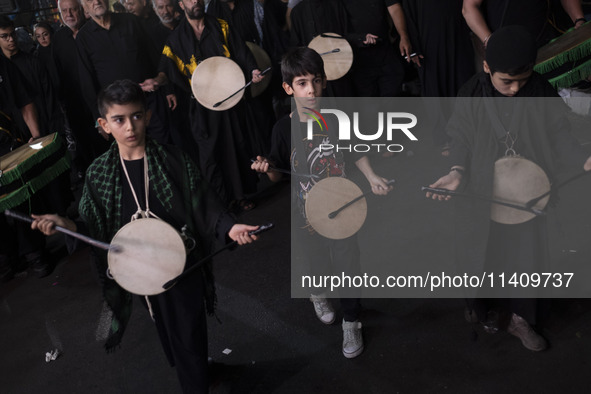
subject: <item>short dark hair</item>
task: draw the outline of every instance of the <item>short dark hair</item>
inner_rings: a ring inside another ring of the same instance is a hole
[[[490,71],[491,75],[495,73],[495,72],[499,72],[507,74],[510,76],[514,76],[526,73],[534,69],[534,63],[530,63],[532,64],[525,65],[512,69],[505,69],[507,70],[497,69],[489,66]]]
[[[490,37],[488,41],[485,54],[485,58],[490,70],[491,74],[498,72],[505,73],[513,76],[525,73],[531,71],[535,64],[537,54],[537,50],[535,38],[522,26],[516,25],[502,27],[495,31]]]
[[[288,51],[283,57],[281,63],[282,81],[291,86],[296,77],[310,74],[324,78],[326,77],[324,69],[324,63],[322,57],[315,51],[307,47],[297,47]]]
[[[145,111],[146,107],[146,98],[139,84],[126,79],[124,80],[118,80],[109,85],[99,93],[97,100],[100,115],[104,118],[107,114],[110,107],[115,104],[119,105],[132,104],[136,103],[140,104]]]
[[[12,28],[14,29],[15,27],[14,22],[7,17],[6,15],[2,15],[1,17],[0,15],[0,29]]]

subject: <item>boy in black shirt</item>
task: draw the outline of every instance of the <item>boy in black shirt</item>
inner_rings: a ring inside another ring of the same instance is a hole
[[[451,166],[450,172],[433,183],[431,187],[457,190],[461,185],[469,195],[492,196],[495,164],[500,159],[519,157],[527,159],[541,167],[550,179],[555,179],[560,167],[575,170],[591,171],[591,159],[569,131],[564,105],[551,85],[533,70],[537,52],[534,38],[522,26],[507,26],[497,30],[489,39],[483,64],[484,71],[477,74],[460,89],[458,96],[483,99],[461,99],[446,129],[452,140],[450,155]],[[482,269],[489,272],[503,268],[525,272],[539,272],[548,258],[546,224],[543,215],[517,224],[504,224],[491,220],[491,203],[464,199],[458,206],[455,219],[456,241],[456,260],[460,267]],[[482,322],[494,331],[502,329],[519,338],[525,347],[534,351],[544,350],[547,346],[546,340],[531,328],[537,321],[537,299],[531,298],[484,299],[470,300],[467,319]],[[449,200],[451,196],[428,192],[427,197],[440,200]],[[554,101],[530,99],[534,97],[556,97]]]
[[[319,149],[320,144],[331,144],[337,141],[328,130],[314,129],[314,136],[312,140],[306,140],[306,130],[310,109],[317,109],[326,83],[323,60],[315,51],[303,46],[292,50],[285,55],[282,61],[283,89],[295,98],[297,110],[278,121],[273,128],[271,153],[268,158],[258,156],[251,168],[257,172],[266,173],[273,182],[281,179],[282,174],[273,170],[270,164],[276,168],[290,169],[294,174],[292,181],[294,197],[292,207],[298,211],[292,218],[296,221],[295,225],[298,229],[293,235],[296,240],[295,248],[301,247],[302,257],[309,263],[312,273],[317,273],[328,264],[338,264],[340,270],[350,275],[359,273],[359,251],[356,236],[340,240],[327,239],[315,233],[307,221],[304,206],[306,195],[317,182],[328,177],[345,177],[345,161],[340,153],[333,150]],[[357,357],[363,350],[363,341],[361,333],[361,324],[358,319],[360,308],[360,298],[341,298],[341,304],[344,312],[343,327],[343,354],[348,358]],[[363,156],[354,162],[365,176],[375,194],[386,195],[391,189],[385,179],[375,174],[367,156]],[[325,324],[332,324],[335,319],[335,312],[325,294],[312,294],[310,299],[313,303],[317,317]],[[301,134],[296,135],[298,128]]]

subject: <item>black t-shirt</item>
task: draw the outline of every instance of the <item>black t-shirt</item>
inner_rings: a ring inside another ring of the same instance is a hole
[[[300,122],[298,114],[294,112],[293,118],[287,115],[280,119],[275,125],[272,132],[271,150],[267,158],[276,168],[292,171],[292,207],[297,209],[304,218],[305,216],[305,201],[306,195],[317,182],[328,177],[346,177],[345,170],[346,157],[342,152],[338,152],[334,149],[320,149],[321,144],[327,144],[337,145],[337,139],[319,127],[316,123],[312,123],[313,129],[313,140],[307,140],[307,123]],[[298,136],[292,132],[292,125],[294,131],[298,130]],[[305,175],[317,175],[317,178],[312,178]]]

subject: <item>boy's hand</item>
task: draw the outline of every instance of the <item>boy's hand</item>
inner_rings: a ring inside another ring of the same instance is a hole
[[[265,76],[261,74],[261,71],[257,69],[256,69],[252,71],[252,82],[256,84],[257,83],[259,83]]]
[[[377,195],[387,195],[389,191],[390,191],[394,188],[390,185],[387,184],[388,180],[382,177],[375,175],[376,176],[371,176],[368,180],[371,186],[372,190],[373,193]]]
[[[450,173],[442,177],[434,183],[428,186],[434,188],[441,188],[449,190],[454,191],[458,188],[461,182],[462,176],[456,171],[451,171]],[[426,192],[426,198],[431,198],[434,200],[438,199],[440,201],[447,201],[451,199],[451,195],[443,195],[430,192]]]
[[[251,169],[257,171],[255,172],[263,173],[267,173],[269,170],[269,163],[266,158],[265,158],[261,156],[257,156],[256,161],[254,161],[251,165]]]
[[[255,235],[249,235],[249,232],[256,230],[260,227],[243,224],[235,224],[228,233],[228,235],[232,240],[237,242],[239,245],[243,245],[251,243],[259,238]]]
[[[584,165],[584,170],[587,171],[591,171],[591,157],[589,157],[586,161]]]
[[[77,228],[74,222],[69,219],[56,215],[51,214],[41,215],[35,215],[31,215],[34,220],[31,224],[31,229],[40,231],[44,234],[49,236],[56,233],[55,227],[59,226],[76,232]]]

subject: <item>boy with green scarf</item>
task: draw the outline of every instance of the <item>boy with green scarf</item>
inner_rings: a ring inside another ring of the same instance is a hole
[[[215,239],[223,243],[233,240],[242,245],[257,239],[248,233],[258,227],[235,223],[234,218],[224,211],[216,194],[210,191],[193,163],[184,152],[174,147],[161,145],[146,137],[145,131],[150,119],[150,112],[146,112],[145,98],[139,85],[126,79],[109,85],[97,98],[101,115],[98,121],[102,128],[116,140],[107,152],[95,160],[87,172],[79,209],[84,224],[54,215],[33,215],[32,229],[38,229],[47,235],[54,234],[56,225],[88,234],[101,241],[109,243],[120,228],[135,217],[156,216],[195,240],[197,245],[187,256],[186,268],[210,253]],[[171,365],[175,366],[183,392],[208,393],[207,360],[207,339],[206,312],[213,313],[215,296],[211,266],[205,265],[202,269],[180,281],[167,292],[141,299],[147,304],[155,322],[163,347]],[[109,337],[105,345],[106,351],[112,351],[119,345],[131,313],[131,294],[120,287],[107,273],[107,252],[96,250],[96,261],[106,303],[113,313]],[[147,176],[143,170],[147,164]]]

